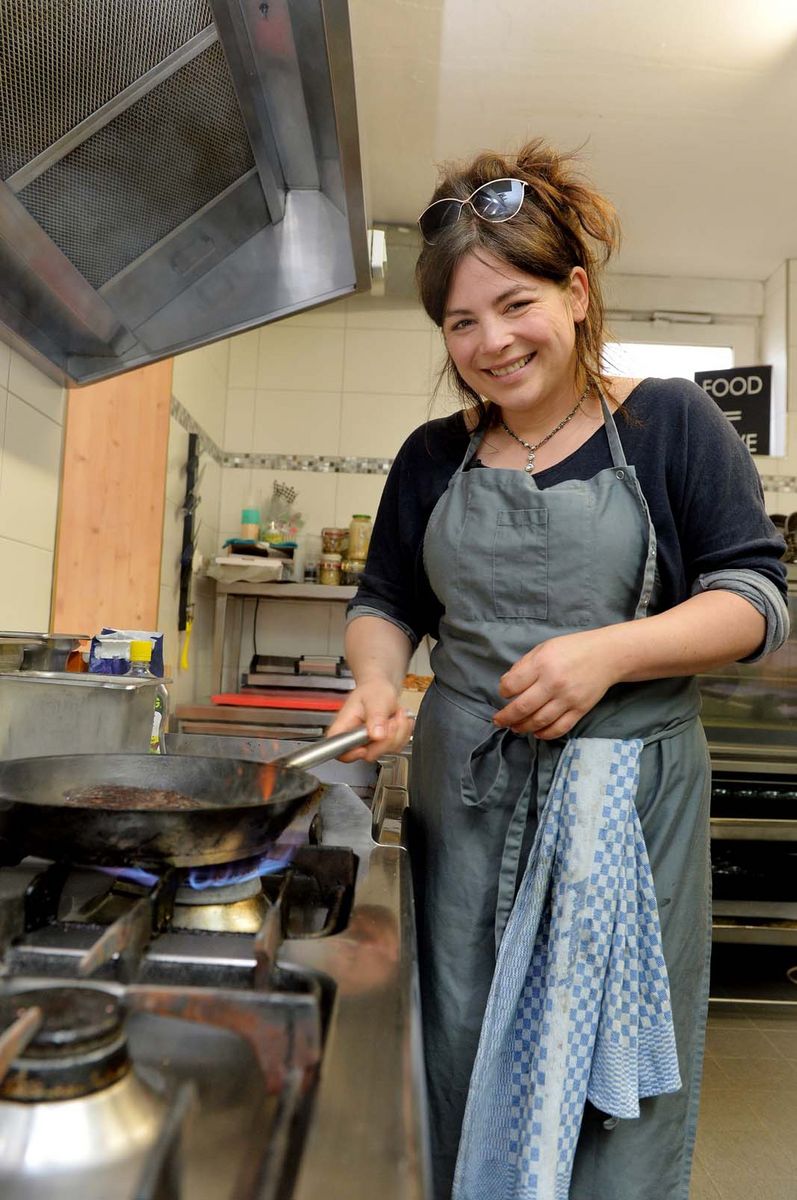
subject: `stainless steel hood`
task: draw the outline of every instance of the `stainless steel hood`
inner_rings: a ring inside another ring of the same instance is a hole
[[[368,252],[360,164],[347,0],[49,0],[0,0],[0,335],[61,383],[98,380],[369,286]]]

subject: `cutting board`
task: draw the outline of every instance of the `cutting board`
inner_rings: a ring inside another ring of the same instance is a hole
[[[343,705],[347,697],[345,694],[335,694],[322,690],[276,689],[258,688],[254,690],[228,694],[218,694],[211,697],[213,705],[227,706],[258,707],[276,709],[325,712],[338,711]]]

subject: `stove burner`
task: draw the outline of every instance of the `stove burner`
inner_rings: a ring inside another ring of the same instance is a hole
[[[130,1065],[119,1005],[112,995],[102,990],[89,987],[52,987],[19,992],[0,996],[0,1029],[9,1028],[27,1009],[38,1008],[42,1014],[42,1023],[22,1054],[17,1057],[0,1083],[0,1098],[26,1102],[57,1101],[89,1095],[107,1088],[129,1072]]]
[[[174,929],[192,929],[216,932],[258,933],[269,909],[269,901],[263,892],[260,875],[217,887],[198,890],[189,886],[181,886],[176,892],[171,924]]]

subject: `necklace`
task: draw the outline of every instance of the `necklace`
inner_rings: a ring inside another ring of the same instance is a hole
[[[512,431],[502,418],[501,424],[504,430],[527,450],[528,454],[527,464],[524,469],[526,473],[532,473],[534,469],[536,451],[546,444],[573,418],[588,395],[589,389],[589,383],[573,408],[554,428],[535,444],[529,443]]]

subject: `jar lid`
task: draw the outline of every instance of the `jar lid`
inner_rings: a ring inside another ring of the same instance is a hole
[[[241,524],[255,524],[260,522],[260,511],[256,508],[243,508],[241,515]]]
[[[349,532],[347,528],[339,527],[324,527],[321,531],[322,535],[327,534],[332,534],[345,535]]]
[[[371,520],[370,514],[353,514],[352,520]]]
[[[342,555],[338,553],[328,552],[324,552],[321,556],[321,563],[331,563],[336,564],[342,562]]]

